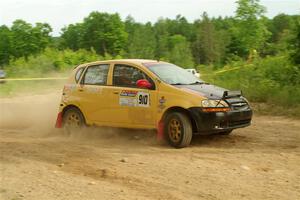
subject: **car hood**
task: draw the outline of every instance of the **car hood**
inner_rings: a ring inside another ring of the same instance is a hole
[[[184,90],[190,92],[196,93],[199,95],[206,97],[210,99],[220,99],[223,97],[224,91],[229,91],[225,89],[214,85],[208,84],[204,83],[206,84],[188,85],[173,85],[176,87]]]

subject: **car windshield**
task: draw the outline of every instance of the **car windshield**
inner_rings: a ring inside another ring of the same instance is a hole
[[[145,63],[144,65],[151,71],[155,74],[163,81],[169,84],[176,85],[180,85],[199,84],[203,83],[203,81],[184,69],[175,65],[167,63]]]

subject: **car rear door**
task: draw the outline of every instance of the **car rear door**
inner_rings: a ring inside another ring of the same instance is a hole
[[[77,87],[77,92],[78,100],[80,108],[83,112],[86,119],[92,124],[98,124],[104,121],[106,115],[109,111],[106,105],[107,99],[106,97],[108,93],[107,86],[108,75],[110,64],[98,64],[94,65],[88,66],[84,73],[80,83]]]

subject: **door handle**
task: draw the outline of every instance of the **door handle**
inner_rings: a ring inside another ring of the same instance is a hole
[[[119,91],[114,91],[113,94],[119,94]]]

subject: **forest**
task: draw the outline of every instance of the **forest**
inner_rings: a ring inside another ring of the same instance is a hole
[[[259,0],[238,0],[235,15],[226,17],[211,17],[206,13],[199,13],[199,19],[189,22],[183,15],[177,15],[175,19],[159,18],[155,23],[137,23],[131,15],[122,20],[118,13],[112,14],[95,11],[91,13],[80,22],[66,26],[61,31],[60,36],[56,37],[51,36],[52,29],[50,25],[46,23],[31,24],[21,19],[15,20],[11,26],[0,25],[0,68],[4,68],[9,77],[35,77],[46,76],[50,73],[64,73],[81,63],[98,60],[120,58],[140,58],[161,60],[174,63],[184,68],[195,68],[200,71],[201,79],[231,89],[242,89],[245,95],[253,102],[261,102],[266,103],[268,109],[273,109],[274,105],[279,108],[275,112],[285,112],[288,108],[293,115],[300,116],[300,15],[279,14],[272,18],[266,17],[267,9],[261,5]]]

